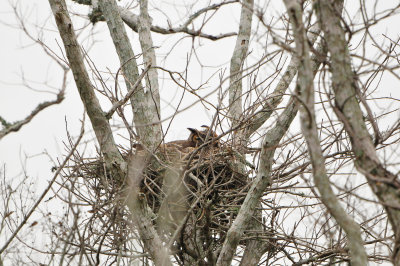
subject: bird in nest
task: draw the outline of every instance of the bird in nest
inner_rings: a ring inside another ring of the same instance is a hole
[[[212,147],[214,148],[219,147],[218,135],[206,125],[202,125],[203,130],[199,130],[192,128],[186,128],[191,132],[187,140],[177,140],[169,142],[163,145],[167,148],[175,148],[181,151],[186,152],[202,146],[204,143],[206,147]]]
[[[219,147],[219,143],[218,136],[212,129],[211,131],[210,126],[202,125],[202,130],[191,128],[187,128],[190,132],[188,139],[184,140],[177,140],[165,143],[160,145],[160,151],[166,151],[177,150],[181,152],[188,153],[201,146],[206,143],[205,147],[210,148],[215,148]],[[140,144],[135,144],[134,147],[139,151],[144,149]]]

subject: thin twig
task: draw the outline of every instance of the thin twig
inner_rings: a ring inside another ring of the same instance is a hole
[[[141,74],[128,92],[123,99],[120,100],[114,103],[110,110],[106,113],[105,117],[108,119],[110,119],[115,111],[120,107],[126,103],[130,98],[134,92],[136,88],[140,85],[142,80],[146,74],[149,70],[151,66],[149,64],[144,71]]]
[[[53,185],[58,176],[73,154],[77,148],[84,134],[84,121],[83,119],[80,134],[77,140],[71,150],[62,163],[58,168],[49,184],[31,209],[24,218],[12,235],[7,241],[0,251],[0,254],[2,254],[12,241],[17,235],[24,225],[25,225],[32,214],[36,209],[42,201]]]
[[[53,105],[61,103],[64,99],[64,87],[57,95],[56,99],[52,101],[47,101],[40,104],[25,118],[24,119],[10,124],[6,120],[1,117],[0,116],[1,123],[4,127],[4,129],[0,131],[0,140],[5,136],[10,133],[20,131],[21,127],[27,124],[39,113],[43,110]]]

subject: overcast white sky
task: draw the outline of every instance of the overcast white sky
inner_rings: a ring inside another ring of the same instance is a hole
[[[24,118],[38,104],[46,100],[52,100],[61,84],[61,69],[49,59],[40,46],[32,43],[20,29],[14,13],[8,1],[2,0],[0,4],[0,30],[2,38],[0,45],[0,115],[10,122]],[[66,139],[66,120],[68,124],[68,128],[73,136],[78,135],[83,108],[70,72],[65,99],[62,104],[50,107],[34,118],[32,122],[16,133],[10,134],[0,141],[0,157],[1,167],[5,166],[8,177],[16,177],[24,170],[35,180],[39,191],[51,177],[50,169],[52,165],[48,156],[42,153],[47,152],[53,159],[65,154],[63,143]],[[181,36],[165,36],[153,34],[154,44],[161,47],[157,50],[161,58],[172,49],[171,54],[164,60],[159,60],[158,64],[181,72],[184,68],[187,56],[191,56],[192,62],[188,76],[192,84],[198,86],[221,69],[226,69],[235,44],[235,37],[215,42],[204,40],[196,41],[196,52],[203,65],[212,67],[201,68],[195,59],[196,55],[190,53],[191,39],[188,38],[174,45]],[[26,20],[27,28],[34,38],[40,38],[59,55],[61,54],[58,44],[63,47],[55,27],[48,2],[41,0],[22,1],[17,10]],[[99,23],[93,28],[90,24],[80,37],[83,46],[89,50],[90,56],[100,71],[110,71],[115,73],[119,66],[115,52],[104,23]],[[174,122],[168,139],[186,138],[187,134],[186,127],[196,127],[209,123],[214,110],[205,111],[204,105],[198,104],[179,114]],[[239,12],[238,5],[222,9],[212,23],[203,30],[209,33],[217,33],[236,31]],[[183,92],[168,82],[162,85],[161,93],[164,118],[174,110],[168,106],[171,101],[174,105]],[[186,15],[180,1],[157,2],[157,7],[170,16],[173,24],[178,25],[182,21],[177,14]],[[400,21],[398,17],[386,21],[374,28],[374,32],[380,36],[384,33],[396,39],[399,35]],[[400,98],[398,85],[392,77],[386,75],[380,86],[388,88],[384,93]],[[219,75],[215,75],[200,93],[204,95],[216,88]],[[153,18],[156,25],[166,25],[166,18],[161,11],[153,11]],[[281,1],[273,1],[274,3],[268,11],[271,15],[277,15],[282,7]],[[136,53],[140,52],[137,35],[128,30]],[[182,107],[189,106],[198,99],[186,93]],[[86,8],[78,5],[73,5],[73,10],[84,15]],[[399,1],[381,1],[382,7],[391,6]],[[75,21],[74,28],[80,28],[85,24],[85,20]],[[193,10],[203,6],[208,1],[192,1],[199,3]],[[359,21],[360,15],[348,14],[352,18]],[[216,105],[216,94],[208,98]],[[109,105],[103,98],[104,109],[108,109]],[[263,52],[253,50],[254,55]],[[87,139],[94,137],[88,132]],[[25,81],[32,89],[26,88]],[[177,12],[174,5],[179,7]],[[105,74],[104,78],[111,78]],[[26,156],[30,159],[25,161]]]
[[[15,15],[7,1],[0,1],[1,18],[0,31],[2,35],[2,39],[0,51],[0,115],[11,122],[24,118],[40,102],[53,99],[54,95],[48,92],[56,92],[60,88],[62,73],[61,69],[49,59],[40,46],[32,43],[19,28]],[[17,133],[10,134],[0,142],[0,161],[6,164],[8,174],[14,175],[20,172],[21,159],[25,157],[39,154],[46,151],[53,156],[64,154],[62,140],[66,139],[65,118],[72,134],[76,135],[79,131],[79,120],[82,116],[83,110],[71,73],[69,73],[69,81],[65,100],[59,105],[51,107],[39,115],[28,125],[23,128]],[[61,52],[56,43],[62,46],[58,33],[54,31],[55,27],[48,2],[40,0],[26,2],[18,5],[18,12],[26,19],[26,27],[34,38],[39,37],[60,56]],[[119,66],[113,45],[110,40],[105,23],[98,23],[94,28],[90,24],[80,37],[83,46],[89,50],[89,54],[100,71],[111,71],[115,73]],[[168,138],[183,138],[187,136],[186,127],[196,127],[210,122],[210,116],[204,112],[200,104],[178,116],[170,134]],[[214,49],[205,49],[201,47],[196,51],[202,59],[204,64],[213,65],[220,65],[228,62],[234,43],[232,38],[219,42],[213,42]],[[159,65],[167,66],[171,69],[180,71],[183,69],[187,54],[190,50],[190,40],[188,39],[179,43],[165,62],[159,61]],[[35,156],[27,165],[30,175],[37,175],[44,179],[49,177],[49,165],[47,156]],[[168,87],[164,85],[161,92],[163,100],[164,114],[172,109],[167,106],[171,100],[180,98],[181,92],[177,92],[175,87]],[[168,47],[159,53],[167,53],[178,38],[154,35],[154,42],[156,46]],[[199,85],[202,74],[199,67],[194,66],[189,74],[191,81],[198,81],[194,84]],[[230,31],[236,31],[235,23],[225,23],[219,32]],[[140,52],[136,34],[129,32],[136,54]],[[196,98],[186,95],[183,106],[189,106]],[[73,10],[85,13],[86,7],[78,5],[73,5]],[[235,10],[228,8],[225,13],[232,18]],[[83,25],[84,21],[80,20],[74,25],[77,29]],[[106,110],[109,106],[107,101],[102,101]],[[27,88],[24,84],[24,79],[32,89]],[[203,80],[210,74],[204,74]],[[42,31],[36,27],[44,27]],[[94,31],[94,36],[88,37]],[[205,39],[204,43],[211,43]],[[184,48],[188,52],[181,52]],[[93,41],[97,42],[91,46]]]
[[[49,59],[40,46],[33,44],[20,29],[9,2],[15,3],[15,0],[0,2],[0,31],[2,35],[0,46],[0,115],[12,122],[23,118],[40,102],[55,98],[50,92],[56,92],[61,84],[61,69]],[[63,152],[62,140],[66,139],[65,118],[72,134],[77,134],[79,123],[83,110],[70,72],[65,102],[46,110],[18,132],[10,134],[0,142],[0,161],[6,163],[9,173],[17,174],[21,157],[35,155],[47,150],[53,157]],[[176,41],[182,36],[165,36],[153,33],[154,44],[159,47],[158,52],[160,59],[172,49],[166,60],[159,60],[158,64],[180,72],[184,69],[186,58],[190,56],[192,61],[188,78],[192,85],[197,86],[222,69],[226,70],[234,45],[235,38],[229,38],[216,42],[205,40],[195,41],[197,55],[190,54],[191,40],[187,38],[175,45]],[[48,2],[40,0],[33,0],[17,5],[17,11],[25,20],[27,29],[34,38],[40,38],[60,56],[58,45],[62,45],[55,27]],[[116,71],[119,65],[105,23],[99,23],[93,28],[90,24],[80,37],[83,46],[89,50],[89,54],[100,71]],[[184,138],[187,134],[185,128],[189,126],[194,127],[209,123],[213,110],[207,112],[200,103],[186,111],[179,114],[173,124],[168,139]],[[167,25],[167,14],[174,25],[178,25],[187,14],[183,5],[173,1],[157,2],[156,7],[163,11],[153,10],[152,16],[156,25]],[[210,25],[203,29],[209,33],[216,33],[236,31],[239,12],[238,5],[220,10]],[[166,83],[161,85],[161,92],[164,118],[170,115],[173,110],[168,104],[180,98],[182,91],[176,89],[176,85]],[[377,35],[384,33],[390,36],[397,36],[399,20],[390,19],[374,28]],[[38,175],[47,174],[48,159],[44,156],[39,156],[29,161]],[[282,7],[281,1],[274,1],[268,10],[271,16],[277,17]],[[216,88],[218,74],[214,77],[200,93],[206,94]],[[198,99],[186,93],[181,108],[190,105]],[[73,4],[71,9],[78,13],[87,14],[87,8],[81,5]],[[137,35],[130,32],[135,53],[139,54]],[[75,29],[87,24],[85,20],[75,20]],[[389,7],[398,1],[385,1],[381,8]],[[207,1],[198,1],[193,10],[203,7]],[[201,68],[195,58],[200,58],[203,65],[212,67]],[[360,15],[348,14],[351,19],[360,20]],[[209,99],[216,105],[216,94]],[[102,101],[106,110],[109,106],[107,101]],[[27,88],[23,83],[24,79],[32,89]],[[261,52],[252,50],[253,55]],[[353,3],[347,0],[347,6]],[[358,9],[350,9],[356,13]]]
[[[61,87],[62,71],[44,52],[42,48],[27,37],[21,29],[10,4],[19,1],[0,1],[0,31],[4,39],[0,44],[0,115],[11,122],[24,118],[38,103],[55,98],[53,94]],[[6,165],[8,176],[20,174],[22,160],[27,156],[31,157],[26,166],[29,173],[41,180],[49,179],[49,160],[46,156],[38,155],[46,151],[54,158],[65,153],[62,142],[66,137],[66,120],[72,135],[78,135],[83,109],[71,73],[69,73],[69,80],[65,100],[59,105],[51,107],[39,115],[28,125],[22,128],[19,132],[10,134],[0,142],[0,161]],[[229,62],[235,43],[235,37],[228,38],[215,42],[203,39],[195,41],[196,53],[191,52],[192,42],[191,38],[182,39],[182,35],[166,35],[153,34],[154,45],[159,47],[157,51],[159,58],[158,64],[171,70],[183,71],[188,57],[191,63],[188,74],[188,80],[195,88],[208,81],[198,93],[202,95],[206,95],[217,88],[219,72],[225,71],[225,78],[229,71]],[[87,26],[86,20],[75,17],[74,24],[75,30],[86,26],[80,37],[80,41],[100,71],[116,73],[119,63],[105,23]],[[40,0],[27,1],[16,4],[18,14],[24,19],[26,28],[33,38],[39,38],[57,54],[62,55],[58,45],[63,46],[56,29],[48,2]],[[204,124],[209,124],[214,112],[213,108],[208,110],[190,93],[186,92],[180,109],[193,105],[190,109],[181,113],[175,118],[166,140],[186,138],[188,134],[187,127],[198,127]],[[172,24],[178,27],[188,15],[185,6],[178,1],[157,1],[152,14],[155,25],[167,25],[167,15]],[[239,5],[235,4],[221,9],[204,31],[208,33],[218,34],[228,32],[236,32],[239,15]],[[170,117],[183,93],[176,85],[161,79],[162,112],[163,118]],[[137,35],[128,29],[128,34],[132,41],[135,54],[140,54]],[[88,9],[84,6],[68,2],[73,12],[86,15]],[[205,7],[208,1],[193,1],[195,10]],[[268,11],[277,16],[282,6],[280,2]],[[207,99],[217,105],[217,92]],[[107,100],[101,99],[105,110],[110,106]],[[104,74],[105,79],[112,79],[111,75]],[[164,72],[158,75],[169,78]],[[253,51],[253,55],[263,52]]]

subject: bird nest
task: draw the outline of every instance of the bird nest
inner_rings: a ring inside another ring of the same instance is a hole
[[[193,148],[186,152],[182,152],[175,149],[161,149],[155,154],[158,164],[149,164],[144,170],[140,185],[140,192],[144,197],[153,213],[154,223],[161,236],[166,240],[173,235],[176,229],[182,224],[184,225],[177,243],[178,250],[184,245],[187,250],[191,245],[188,239],[193,234],[202,234],[207,241],[214,241],[216,247],[221,245],[230,223],[235,218],[248,190],[248,175],[241,170],[235,155],[231,148],[226,144],[217,147]],[[98,231],[98,235],[111,234],[112,238],[110,246],[119,246],[127,240],[130,225],[129,212],[120,199],[120,192],[123,187],[108,174],[103,159],[99,158],[90,160],[80,159],[80,163],[75,166],[75,170],[84,181],[90,190],[92,210],[90,212],[104,223]],[[98,220],[93,216],[90,221]],[[108,228],[108,232],[104,232],[104,228]],[[112,227],[109,223],[113,223]]]
[[[240,173],[234,154],[226,149],[222,147],[202,151],[194,149],[191,153],[185,154],[183,159],[179,153],[179,160],[174,156],[174,152],[166,152],[164,157],[173,160],[165,160],[166,164],[160,168],[156,169],[147,169],[146,174],[141,185],[141,190],[146,197],[147,201],[153,212],[169,218],[164,220],[163,222],[177,223],[191,212],[194,215],[197,225],[204,224],[208,218],[209,226],[213,229],[220,231],[228,225],[231,219],[235,217],[246,194],[249,183],[247,179],[247,175]]]

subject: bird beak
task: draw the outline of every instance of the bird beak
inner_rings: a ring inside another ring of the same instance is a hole
[[[202,125],[201,127],[208,129],[210,128],[210,127],[206,125]]]

